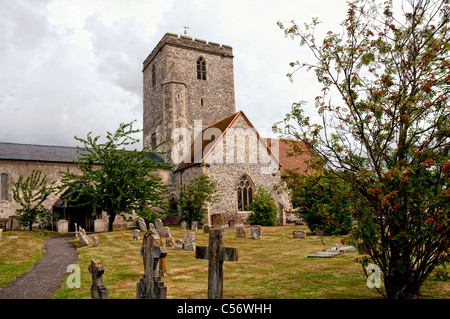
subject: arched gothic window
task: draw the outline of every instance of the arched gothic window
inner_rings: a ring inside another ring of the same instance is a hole
[[[0,176],[0,200],[8,200],[8,176],[6,173],[2,173]]]
[[[237,193],[238,211],[244,211],[246,210],[246,206],[252,202],[253,192],[254,194],[253,184],[250,179],[247,175],[243,175],[239,181],[237,188]]]
[[[155,65],[153,65],[152,68],[152,86],[154,87],[156,83],[156,74]]]
[[[206,61],[202,58],[204,57],[200,57],[197,61],[197,79],[206,80]]]

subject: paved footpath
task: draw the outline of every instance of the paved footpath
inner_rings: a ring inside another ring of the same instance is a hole
[[[50,238],[45,240],[45,255],[35,264],[33,268],[12,282],[0,289],[0,299],[46,299],[53,295],[56,290],[60,288],[62,279],[69,274],[66,271],[68,265],[75,263],[78,257],[75,246],[68,241],[75,236],[72,232],[59,236]]]

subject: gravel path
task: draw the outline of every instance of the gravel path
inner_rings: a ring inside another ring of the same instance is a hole
[[[62,278],[70,274],[66,272],[68,265],[75,263],[78,257],[75,246],[68,241],[75,236],[72,232],[57,237],[53,237],[45,240],[45,254],[34,266],[31,270],[19,277],[14,281],[0,289],[0,299],[46,299],[53,295],[56,290],[60,288]]]

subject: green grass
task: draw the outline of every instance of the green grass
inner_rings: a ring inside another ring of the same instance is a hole
[[[330,247],[334,243],[340,243],[340,237],[323,237],[324,245],[319,237],[309,233],[306,239],[294,239],[291,232],[295,229],[309,230],[306,226],[284,226],[280,227],[263,227],[263,237],[259,240],[249,239],[249,229],[247,229],[247,238],[235,238],[234,230],[225,230],[225,245],[238,248],[239,260],[235,262],[224,262],[224,298],[261,299],[334,298],[382,298],[375,290],[367,288],[361,265],[354,260],[362,256],[357,253],[347,253],[331,258],[307,258],[309,254]],[[133,229],[120,229],[110,233],[101,233],[95,234],[99,240],[99,247],[78,247],[79,258],[77,262],[81,269],[81,288],[68,289],[64,278],[59,289],[52,298],[90,298],[90,287],[92,282],[88,267],[91,259],[100,259],[105,269],[104,282],[111,299],[134,299],[136,295],[136,284],[143,274],[143,262],[139,252],[142,243],[132,241]],[[194,252],[167,248],[168,253],[166,259],[168,275],[163,281],[168,290],[168,298],[193,299],[207,297],[207,260],[196,260]],[[423,298],[450,298],[450,286],[448,282],[429,279],[423,287]],[[198,246],[207,245],[209,236],[199,229],[196,233],[196,242]],[[176,239],[183,239],[184,232],[177,226],[171,226],[172,236]],[[73,243],[78,244],[78,240],[74,238]]]
[[[44,254],[44,240],[51,237],[61,235],[56,232],[45,231],[44,236],[41,236],[41,230],[35,230],[31,231],[27,230],[22,231],[3,231],[2,238],[0,241],[0,287],[4,286],[13,281],[18,277],[34,267],[33,266]],[[10,237],[16,236],[19,238],[7,238]]]

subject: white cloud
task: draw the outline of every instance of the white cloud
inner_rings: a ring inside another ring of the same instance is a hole
[[[282,119],[294,101],[309,100],[312,108],[315,95],[313,73],[298,73],[293,84],[286,79],[285,74],[291,71],[288,62],[301,58],[305,51],[299,50],[298,41],[286,40],[275,22],[282,20],[310,21],[311,17],[318,16],[324,23],[324,30],[336,29],[338,22],[344,19],[346,7],[341,0],[294,1],[216,1],[194,0],[153,1],[143,0],[126,1],[114,0],[56,0],[50,1],[11,0],[3,1],[0,18],[0,141],[11,142],[64,145],[75,145],[74,135],[84,137],[90,130],[97,134],[117,129],[119,123],[137,120],[137,126],[142,128],[142,62],[166,32],[182,33],[185,25],[191,37],[232,45],[234,54],[236,106],[245,112],[257,128],[271,127],[274,122]]]

